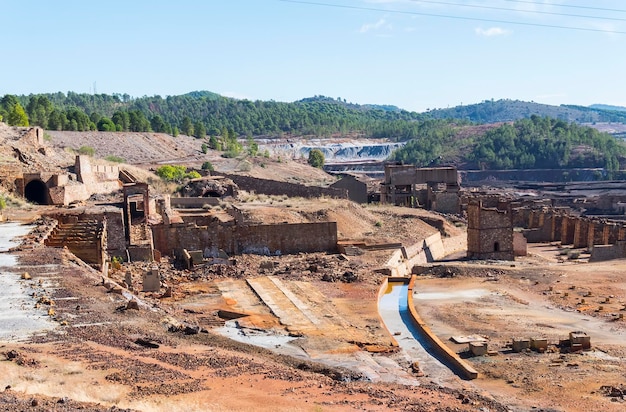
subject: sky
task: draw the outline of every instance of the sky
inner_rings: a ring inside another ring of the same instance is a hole
[[[344,99],[352,103],[393,105],[416,112],[476,103],[486,100],[512,99],[557,105],[566,104],[588,105],[597,103],[626,106],[626,3],[622,0],[319,0],[304,1],[292,0],[0,0],[0,95],[60,92],[127,94],[134,97],[178,95],[198,90],[206,90],[234,98],[290,102],[318,95]]]

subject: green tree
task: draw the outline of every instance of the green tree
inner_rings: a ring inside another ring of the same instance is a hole
[[[325,160],[325,157],[322,151],[318,149],[313,149],[309,152],[308,161],[309,165],[310,165],[317,168],[322,168],[324,164]]]
[[[37,96],[32,96],[26,108],[26,110],[29,118],[30,124],[39,126],[45,129],[49,129],[48,128],[49,117],[52,112],[54,108],[50,100],[46,96],[41,95]]]
[[[12,126],[17,126],[24,127],[29,126],[29,120],[27,115],[23,107],[17,102],[9,112],[7,118],[7,123]]]
[[[202,170],[205,170],[214,171],[214,167],[211,162],[207,161],[206,161],[201,165]]]
[[[184,135],[191,136],[193,135],[193,125],[191,119],[187,116],[186,115],[183,119],[180,130]]]
[[[217,150],[219,142],[215,136],[210,136],[209,141],[209,147],[214,150]]]
[[[195,137],[199,139],[205,138],[206,136],[206,128],[202,122],[196,122],[194,126]]]
[[[258,153],[258,145],[250,135],[247,140],[248,150],[248,154],[251,156],[256,156]]]
[[[7,94],[0,100],[0,115],[1,115],[5,118],[7,118],[9,113],[11,112],[16,104],[18,104],[18,100],[16,96]]]
[[[166,123],[161,116],[157,114],[151,118],[150,122],[152,130],[153,131],[159,133],[168,133],[169,128],[169,124]]]
[[[115,132],[116,130],[116,126],[114,122],[110,119],[106,117],[102,117],[97,123],[97,130],[100,131]]]
[[[128,112],[124,111],[117,111],[113,113],[112,117],[112,121],[115,123],[117,132],[118,131],[129,131],[130,127],[130,118]]]
[[[204,142],[201,146],[202,153],[205,154],[207,153],[209,148],[207,144],[205,143]]]

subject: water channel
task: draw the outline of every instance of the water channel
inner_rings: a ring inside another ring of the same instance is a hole
[[[454,373],[433,355],[433,351],[421,332],[412,324],[407,306],[408,290],[408,284],[400,282],[389,282],[387,290],[379,300],[379,312],[384,323],[387,328],[397,341],[400,348],[410,362],[418,361],[421,370],[434,381],[441,383],[454,378]]]

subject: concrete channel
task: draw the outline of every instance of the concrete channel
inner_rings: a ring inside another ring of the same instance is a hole
[[[412,290],[412,283],[409,278],[390,278],[383,283],[379,297],[379,313],[387,330],[393,335],[403,352],[410,362],[418,361],[420,370],[435,381],[443,381],[450,380],[455,374],[464,379],[474,379],[478,375],[474,369],[462,360],[434,335],[421,319],[413,307]]]
[[[37,332],[54,328],[47,316],[33,307],[35,303],[31,296],[32,292],[26,281],[22,281],[19,274],[13,272],[18,264],[17,256],[9,252],[11,248],[19,244],[19,237],[26,235],[33,227],[15,223],[0,223],[0,289],[3,295],[0,301],[0,341],[20,341]]]

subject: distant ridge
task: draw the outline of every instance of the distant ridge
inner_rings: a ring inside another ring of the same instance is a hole
[[[626,111],[626,107],[620,106],[609,105],[601,104],[594,104],[589,106],[590,108],[602,110],[621,111]]]
[[[513,121],[533,116],[548,117],[581,124],[599,122],[609,122],[626,123],[626,108],[616,109],[608,109],[603,107],[613,108],[618,106],[598,105],[591,107],[568,105],[555,106],[531,102],[516,100],[503,99],[497,101],[487,100],[477,104],[458,106],[452,108],[431,110],[427,112],[430,117],[441,119],[464,119],[478,123],[492,123]]]

